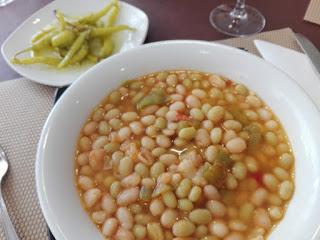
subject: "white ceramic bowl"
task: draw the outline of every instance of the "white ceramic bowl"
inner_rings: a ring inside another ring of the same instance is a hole
[[[57,240],[89,239],[94,240],[103,238],[82,208],[74,184],[74,160],[75,146],[80,129],[93,108],[108,92],[117,87],[122,81],[160,70],[177,69],[191,69],[220,74],[238,82],[242,82],[257,93],[273,110],[280,119],[291,141],[296,159],[296,165],[295,179],[296,189],[284,218],[271,234],[269,240],[289,239],[294,240],[313,240],[317,238],[320,220],[320,133],[319,128],[320,116],[315,106],[302,90],[284,73],[257,57],[237,49],[221,45],[197,41],[169,41],[149,44],[112,57],[94,67],[84,74],[65,92],[52,111],[44,127],[38,148],[36,170],[37,189],[41,207],[47,222]]]

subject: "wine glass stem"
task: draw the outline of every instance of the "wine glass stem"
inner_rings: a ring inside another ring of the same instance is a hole
[[[234,8],[230,13],[230,15],[234,18],[238,19],[242,19],[247,17],[247,14],[245,8],[245,0],[237,0],[236,3],[235,7]]]

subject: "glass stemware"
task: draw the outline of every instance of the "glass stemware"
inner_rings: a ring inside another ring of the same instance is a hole
[[[265,25],[266,20],[262,14],[256,9],[252,7],[245,4],[245,0],[237,0],[236,5],[230,4],[224,4],[220,5],[211,11],[209,18],[210,22],[214,28],[223,33],[227,35],[236,36],[244,36],[251,35],[256,33],[261,32]]]

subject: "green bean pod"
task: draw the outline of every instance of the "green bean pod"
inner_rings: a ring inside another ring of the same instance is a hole
[[[87,30],[87,31],[80,33],[80,34],[71,46],[68,52],[61,62],[59,63],[58,68],[62,68],[70,64],[70,62],[72,58],[80,48],[81,48],[90,32],[90,30]]]
[[[95,56],[89,53],[90,54],[87,54],[86,58],[89,62],[93,63],[97,63],[98,61],[98,57]]]
[[[90,32],[90,37],[106,37],[111,34],[117,32],[125,30],[134,31],[135,29],[130,27],[127,25],[117,25],[119,26],[114,26],[101,28],[93,27],[91,33]]]
[[[52,37],[53,37],[58,33],[57,31],[53,31],[45,35],[41,38],[33,43],[31,49],[37,51],[38,51],[50,46]]]
[[[32,64],[45,64],[53,66],[57,66],[59,63],[61,59],[53,57],[35,56],[37,57],[25,58],[20,59],[16,58],[14,58],[10,61],[14,64],[23,64],[27,65]]]
[[[54,47],[63,47],[70,46],[74,41],[76,37],[76,33],[70,30],[65,30],[57,34],[51,38],[51,45]]]
[[[100,55],[101,49],[103,44],[101,38],[93,38],[89,40],[89,45],[90,53],[94,56],[98,58],[100,57]]]

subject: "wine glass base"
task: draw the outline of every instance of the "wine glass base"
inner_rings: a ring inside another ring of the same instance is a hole
[[[214,28],[223,33],[227,35],[234,36],[246,36],[261,32],[265,26],[266,21],[263,15],[256,9],[250,6],[246,5],[245,8],[246,14],[242,17],[238,18],[232,17],[231,13],[234,8],[234,5],[228,4],[223,4],[212,10],[209,17],[210,22]]]
[[[0,7],[3,7],[9,4],[15,0],[0,0]]]

